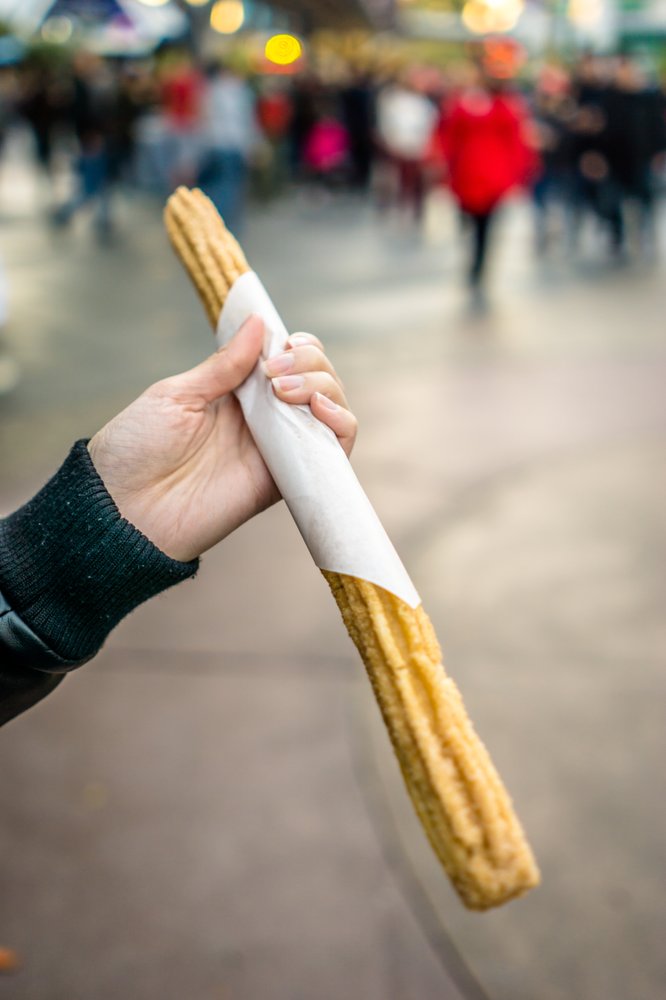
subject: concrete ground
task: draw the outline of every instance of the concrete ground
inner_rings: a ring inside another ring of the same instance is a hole
[[[447,205],[433,204],[422,236],[352,200],[316,203],[298,196],[252,215],[245,244],[290,327],[319,333],[341,373],[362,428],[353,463],[422,594],[470,712],[509,786],[543,869],[543,886],[528,897],[484,916],[462,910],[413,817],[363,672],[328,594],[284,509],[268,511],[205,558],[199,577],[139,609],[117,629],[96,661],[72,676],[44,703],[0,731],[0,944],[17,949],[22,969],[0,980],[2,1000],[499,1000],[658,1000],[666,994],[663,759],[666,371],[664,264],[608,268],[591,240],[575,261],[556,250],[546,264],[533,258],[527,209],[515,206],[503,219],[488,311],[470,311],[461,288],[456,230]],[[0,248],[11,287],[10,345],[24,372],[18,391],[0,401],[0,507],[6,512],[40,486],[76,437],[89,435],[150,381],[197,362],[212,345],[202,313],[163,236],[157,207],[139,200],[122,203],[116,242],[99,247],[83,217],[69,233],[49,233],[36,212],[32,187],[0,190]]]

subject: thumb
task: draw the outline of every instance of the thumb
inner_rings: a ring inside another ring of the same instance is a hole
[[[178,377],[182,388],[203,398],[207,402],[211,402],[239,387],[253,369],[261,353],[264,337],[264,322],[258,315],[250,315],[229,343],[217,351],[196,367]]]

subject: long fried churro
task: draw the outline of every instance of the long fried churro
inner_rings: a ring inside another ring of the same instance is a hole
[[[420,604],[415,609],[377,585],[358,578],[323,570],[348,630],[363,659],[414,806],[435,851],[467,907],[482,910],[518,897],[539,882],[539,872],[509,797],[485,749],[468,718],[459,691],[444,669],[440,649],[431,622]],[[211,202],[200,192],[179,188],[166,204],[165,221],[171,242],[195,285],[213,328],[235,279],[250,269],[239,245],[226,228]]]
[[[353,577],[324,571],[348,630],[363,659],[413,803],[435,851],[467,907],[482,910],[519,896],[538,883],[538,870],[508,796],[486,750],[476,734],[455,684],[445,673],[440,648],[432,625],[421,604],[415,609],[376,585]]]

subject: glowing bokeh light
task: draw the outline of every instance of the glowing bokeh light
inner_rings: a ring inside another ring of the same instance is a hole
[[[64,44],[69,41],[73,33],[73,25],[71,20],[65,16],[53,16],[45,21],[41,30],[41,36],[45,42],[53,44]]]
[[[568,19],[575,25],[584,28],[593,27],[601,20],[603,13],[603,4],[602,0],[569,0],[567,12]]]
[[[139,0],[139,2],[146,6],[152,7],[156,7],[165,6],[170,0]]]
[[[302,46],[299,40],[294,36],[287,34],[278,34],[268,39],[265,48],[265,56],[272,63],[283,66],[289,65],[297,61],[302,56]]]
[[[242,0],[218,0],[211,9],[210,22],[211,27],[216,31],[223,34],[233,34],[241,28],[245,19],[245,12]]]
[[[462,20],[468,30],[475,34],[482,34],[507,32],[514,28],[523,11],[523,0],[467,0],[462,11]]]

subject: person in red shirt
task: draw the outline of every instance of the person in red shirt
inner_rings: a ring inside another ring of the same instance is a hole
[[[527,181],[537,167],[537,158],[528,141],[528,116],[519,97],[505,90],[502,83],[485,77],[481,70],[475,69],[470,80],[450,102],[444,104],[438,125],[439,145],[446,164],[448,184],[472,230],[473,244],[468,276],[472,289],[478,292],[484,279],[490,230],[497,208],[511,191]]]
[[[186,52],[176,52],[167,58],[160,72],[160,97],[165,129],[165,146],[169,187],[174,188],[180,183],[191,184],[195,179],[199,153],[198,136],[204,87],[202,76]]]
[[[290,166],[290,152],[289,135],[294,113],[294,107],[290,93],[286,90],[283,77],[276,79],[269,76],[261,79],[256,104],[256,119],[265,141],[265,146],[261,151],[262,155],[255,164],[255,192],[267,199],[275,196],[284,188],[289,178]]]

